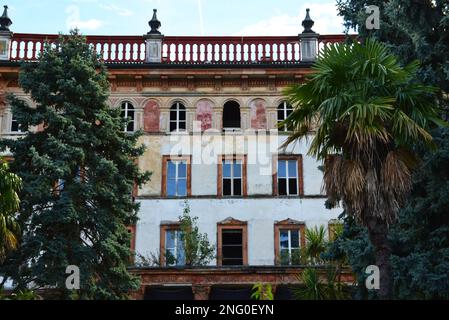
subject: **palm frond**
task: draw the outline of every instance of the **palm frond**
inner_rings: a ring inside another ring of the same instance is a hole
[[[366,216],[375,215],[390,222],[395,220],[400,205],[409,190],[412,157],[404,151],[410,152],[414,144],[418,142],[432,147],[434,143],[428,129],[433,125],[449,125],[441,120],[435,98],[435,88],[420,84],[415,81],[419,63],[415,61],[403,68],[385,45],[369,38],[365,43],[339,44],[328,45],[322,50],[305,83],[293,86],[284,92],[295,108],[292,114],[281,124],[294,129],[284,146],[306,137],[310,134],[310,128],[314,129],[314,135],[310,143],[308,154],[326,162],[324,176],[324,187],[332,204],[342,200],[345,208],[360,221],[365,221]],[[395,181],[390,181],[386,177],[391,177]]]

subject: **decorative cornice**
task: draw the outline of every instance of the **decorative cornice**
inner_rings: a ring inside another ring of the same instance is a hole
[[[243,221],[235,219],[231,217],[229,217],[224,220],[220,222],[216,223],[219,225],[247,225],[247,221]]]

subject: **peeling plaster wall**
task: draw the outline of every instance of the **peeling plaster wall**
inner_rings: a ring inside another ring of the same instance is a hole
[[[324,206],[325,199],[274,199],[190,199],[191,215],[197,216],[200,232],[207,233],[211,244],[216,245],[217,237],[217,223],[229,217],[248,222],[248,260],[250,265],[274,265],[274,227],[275,221],[281,221],[288,218],[305,222],[307,227],[312,227],[320,225],[327,225],[330,220],[337,218],[342,209],[327,210]],[[136,249],[137,253],[145,256],[159,251],[160,227],[160,221],[177,221],[183,210],[184,200],[158,200],[139,200],[141,207],[139,215],[140,219],[136,230]],[[210,265],[216,265],[215,259]]]
[[[148,171],[152,173],[150,182],[140,188],[139,192],[140,194],[151,195],[161,195],[162,168],[162,162],[161,145],[162,141],[158,137],[152,136],[143,136],[139,138],[139,144],[143,144],[146,146],[146,150],[143,156],[139,158],[139,167],[141,171]]]
[[[144,108],[144,131],[147,132],[159,132],[160,130],[160,109],[158,104],[154,101],[149,101]]]
[[[211,101],[205,99],[201,99],[197,104],[196,115],[196,120],[200,122],[201,124],[201,131],[205,131],[212,128],[213,120],[213,105]]]
[[[256,129],[266,129],[267,127],[266,105],[266,104],[265,100],[261,99],[254,99],[250,104],[251,124],[251,128]]]

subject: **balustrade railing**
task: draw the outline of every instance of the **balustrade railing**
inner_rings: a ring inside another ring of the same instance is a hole
[[[180,37],[167,36],[162,41],[162,63],[169,64],[258,64],[262,63],[281,64],[292,64],[301,62],[300,42],[297,36],[286,37]],[[110,64],[125,63],[133,64],[146,63],[146,50],[145,39],[141,36],[86,36],[87,41],[96,51],[105,62]],[[10,61],[36,61],[43,50],[46,43],[53,44],[58,40],[58,35],[46,35],[15,33],[11,41],[10,56]],[[320,49],[329,44],[344,41],[345,35],[326,35],[318,37],[318,45]]]
[[[266,62],[275,63],[300,62],[300,45],[297,37],[166,37],[163,42],[163,46],[162,55],[165,62],[172,63],[203,64],[248,64]]]

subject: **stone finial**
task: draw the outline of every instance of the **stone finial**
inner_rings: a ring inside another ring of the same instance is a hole
[[[1,17],[0,18],[0,31],[10,31],[9,27],[12,25],[12,20],[9,18],[8,13],[8,7],[6,4],[4,7],[4,11]]]
[[[311,19],[310,14],[310,10],[308,7],[306,10],[306,16],[302,23],[302,25],[304,28],[303,34],[304,33],[315,33],[312,29],[312,28],[314,25],[314,21]]]
[[[151,20],[149,22],[149,26],[151,27],[151,31],[148,34],[152,35],[150,34],[160,35],[161,33],[161,32],[157,30],[161,27],[161,23],[157,18],[157,9],[153,9],[153,16]]]

